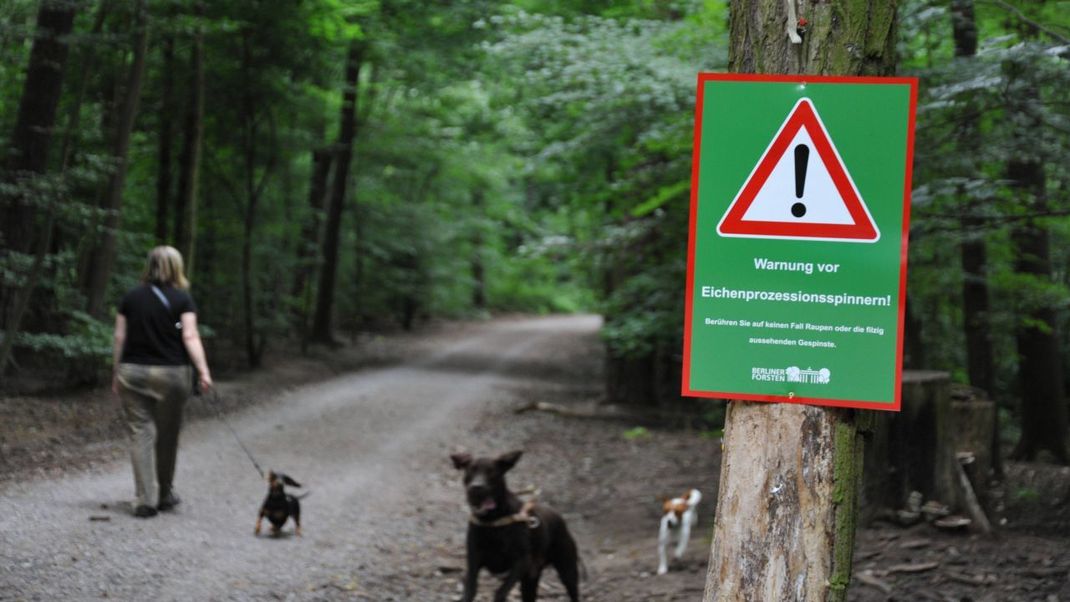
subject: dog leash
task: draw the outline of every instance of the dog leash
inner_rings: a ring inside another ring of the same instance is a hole
[[[217,415],[231,433],[238,444],[250,460],[262,479],[265,478],[265,474],[261,467],[253,455],[244,444],[222,411],[218,392],[213,386],[212,391],[212,402],[210,405],[214,406]]]

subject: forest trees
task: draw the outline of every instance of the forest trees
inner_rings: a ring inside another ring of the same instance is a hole
[[[910,2],[903,8],[908,61],[926,83],[920,99],[910,274],[910,290],[923,315],[925,344],[930,351],[930,368],[948,369],[972,385],[984,389],[1004,406],[1006,415],[1018,410],[1022,429],[1013,455],[1030,460],[1045,452],[1065,463],[1067,437],[1065,364],[1067,279],[1057,267],[1065,261],[1066,238],[1063,218],[1067,210],[1066,173],[1057,167],[1070,148],[1066,123],[1067,18],[1044,3],[986,3],[957,0],[948,7],[930,2]],[[953,241],[960,249],[962,272],[946,271],[944,262],[953,260],[937,247]],[[963,292],[961,306],[936,293],[933,286],[959,286]],[[960,324],[964,331],[949,332],[951,324]]]
[[[248,366],[294,339],[336,341],[368,328],[412,325],[429,316],[472,316],[494,311],[597,311],[605,315],[607,397],[637,403],[678,403],[695,73],[766,55],[772,39],[729,40],[729,30],[753,17],[720,1],[618,3],[609,0],[421,3],[411,0],[307,0],[296,2],[173,0],[11,0],[0,4],[0,167],[0,251],[0,358],[5,375],[67,382],[96,379],[105,366],[113,302],[137,277],[145,250],[157,242],[177,245],[186,256],[213,355]],[[854,53],[844,68],[864,67],[897,44],[901,73],[921,77],[909,278],[912,358],[984,389],[999,401],[1021,457],[1064,457],[1068,335],[1068,181],[1070,17],[1054,2],[906,0],[899,3],[900,35]],[[800,55],[783,68],[795,69],[813,57]]]
[[[3,188],[0,192],[0,259],[4,268],[0,273],[0,324],[4,334],[0,347],[0,378],[6,367],[15,344],[13,333],[19,331],[31,297],[43,267],[43,259],[50,245],[52,221],[56,200],[55,181],[50,187],[45,177],[69,47],[66,37],[71,30],[77,10],[76,2],[43,3],[37,12],[34,39],[8,151],[4,156]],[[42,208],[49,217],[41,220]]]

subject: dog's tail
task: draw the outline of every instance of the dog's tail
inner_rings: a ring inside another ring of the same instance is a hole
[[[687,503],[689,507],[694,507],[701,501],[702,497],[701,493],[696,489],[692,489],[689,493]]]

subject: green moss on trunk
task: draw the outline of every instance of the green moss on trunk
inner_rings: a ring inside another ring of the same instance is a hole
[[[856,411],[834,410],[840,414],[835,427],[834,456],[834,488],[833,499],[834,527],[832,547],[832,566],[827,602],[840,602],[845,599],[850,580],[853,561],[854,540],[858,513],[857,503],[859,485],[861,481],[864,455],[864,442],[856,422]]]

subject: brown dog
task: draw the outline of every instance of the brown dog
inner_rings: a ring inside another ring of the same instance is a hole
[[[512,589],[519,581],[523,602],[535,602],[541,573],[548,564],[554,567],[572,602],[580,601],[578,583],[579,579],[577,547],[562,517],[549,507],[531,502],[523,503],[506,486],[505,473],[513,467],[522,455],[522,451],[514,451],[495,458],[474,458],[468,453],[451,454],[455,469],[463,470],[467,501],[471,511],[467,536],[467,569],[462,602],[472,602],[476,594],[479,571],[484,567],[494,574],[504,574],[504,579],[494,596],[494,602],[505,602]]]

